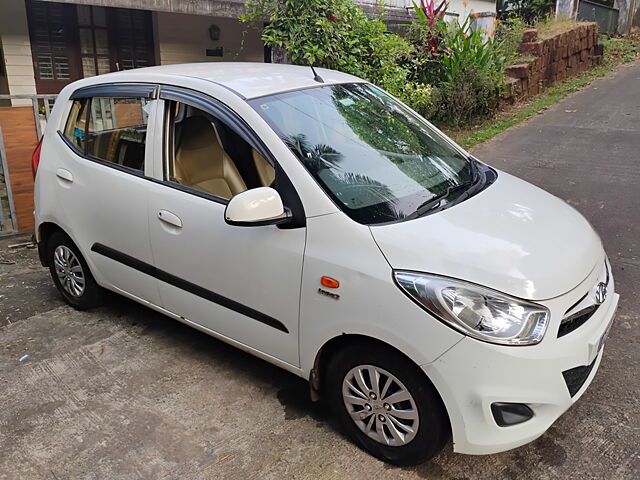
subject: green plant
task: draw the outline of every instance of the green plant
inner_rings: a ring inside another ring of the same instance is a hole
[[[496,108],[504,83],[504,69],[506,60],[499,47],[488,32],[470,28],[470,16],[461,24],[454,22],[447,25],[444,38],[447,49],[441,60],[442,79],[438,85],[441,94],[440,107],[438,111],[441,120],[450,123],[457,123],[490,113]]]
[[[370,18],[350,0],[315,0],[311,2],[304,0],[249,0],[246,5],[246,14],[241,18],[245,22],[258,25],[268,21],[262,32],[262,39],[267,46],[284,51],[289,61],[294,64],[320,66],[353,74],[367,79],[394,93],[402,91],[407,80],[407,70],[400,65],[402,59],[410,56],[411,46],[398,35],[389,32],[379,16]]]
[[[505,19],[511,16],[516,16],[529,25],[533,25],[536,20],[547,16],[554,8],[556,3],[555,0],[498,0],[497,5],[498,18]]]
[[[505,59],[506,65],[517,63],[519,55],[519,49],[524,31],[526,27],[525,23],[518,16],[509,16],[501,21],[497,21],[494,40],[500,53]]]
[[[431,118],[435,113],[435,109],[438,103],[438,90],[427,84],[412,82],[407,82],[402,90],[396,94],[399,99],[421,115],[426,118]]]
[[[419,53],[432,57],[437,57],[443,53],[442,42],[442,20],[448,5],[444,0],[436,7],[435,0],[420,0],[420,6],[413,1],[413,8],[418,20],[412,24],[412,28],[409,33],[421,46]]]

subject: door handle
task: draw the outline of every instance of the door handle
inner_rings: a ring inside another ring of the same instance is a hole
[[[63,168],[58,168],[56,171],[56,176],[65,181],[71,183],[73,182],[73,176],[71,172]]]
[[[176,215],[166,210],[160,210],[157,215],[158,219],[177,228],[182,228],[183,225],[181,219]]]

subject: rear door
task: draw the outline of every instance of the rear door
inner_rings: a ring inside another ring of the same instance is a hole
[[[61,145],[52,162],[48,161],[58,185],[56,203],[61,216],[61,221],[83,253],[99,283],[155,304],[160,302],[155,279],[136,268],[139,262],[153,264],[149,240],[147,208],[153,155],[152,142],[147,142],[147,137],[151,138],[153,111],[157,102],[152,99],[155,85],[131,85],[108,85],[85,88],[72,95],[70,113],[57,141]]]

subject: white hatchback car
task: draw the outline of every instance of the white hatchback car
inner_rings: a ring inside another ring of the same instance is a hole
[[[56,286],[69,304],[81,310],[95,305],[105,287],[258,356],[310,381],[313,398],[325,397],[351,439],[377,457],[396,464],[415,464],[436,455],[452,434],[454,451],[481,455],[513,448],[536,439],[581,396],[595,375],[618,302],[609,265],[600,240],[587,221],[571,207],[542,190],[476,160],[405,105],[365,80],[334,71],[275,64],[215,63],[155,67],[88,78],[69,85],[59,95],[40,146],[34,154],[37,237],[42,263],[49,266]]]

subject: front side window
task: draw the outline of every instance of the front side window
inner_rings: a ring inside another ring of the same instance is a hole
[[[445,196],[454,191],[458,193],[474,183],[474,165],[423,120],[413,114],[401,104],[370,84],[341,84],[330,86],[312,88],[258,98],[250,101],[251,105],[273,128],[328,194],[347,214],[360,223],[373,224],[412,218],[431,200]]]
[[[164,175],[163,180],[227,200],[236,194],[251,188],[273,185],[275,178],[275,171],[272,165],[229,126],[211,114],[183,102],[166,102],[166,129]]]

